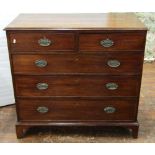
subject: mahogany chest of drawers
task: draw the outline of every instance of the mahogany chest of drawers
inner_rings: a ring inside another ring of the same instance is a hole
[[[21,14],[11,23],[5,28],[7,35],[8,44],[13,81],[16,104],[17,116],[16,132],[18,138],[23,137],[26,132],[30,127],[37,126],[113,126],[124,127],[132,130],[133,137],[137,139],[139,125],[137,119],[138,107],[139,101],[142,71],[145,43],[147,30],[143,24],[132,14],[128,13],[110,13],[106,14]]]

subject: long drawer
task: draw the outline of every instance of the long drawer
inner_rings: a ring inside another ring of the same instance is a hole
[[[91,34],[83,33],[85,34],[80,34],[79,39],[79,49],[82,51],[86,51],[84,52],[90,51],[88,52],[97,51],[118,51],[129,50],[133,51],[138,50],[144,50],[145,36],[145,31],[144,33],[140,32],[131,33],[129,32],[121,32],[123,33],[117,32],[104,32],[106,33]]]
[[[36,32],[32,31],[22,32],[18,31],[20,32],[15,31],[15,33],[10,33],[10,40],[11,52],[19,52],[19,53],[24,51],[29,52],[39,52],[56,51],[71,51],[75,50],[75,34],[73,33],[63,33],[59,32],[59,33],[48,31],[42,31]]]
[[[129,52],[122,53],[118,52],[106,52],[103,54],[60,54],[38,55],[12,55],[13,61],[13,63],[14,73],[35,74],[40,74],[61,73],[97,73],[114,74],[129,73],[136,74],[141,72],[143,55],[143,52],[133,52],[135,53]]]
[[[26,76],[18,75],[20,76],[15,76],[15,85],[16,95],[19,96],[25,96],[29,97],[34,96],[83,96],[138,96],[139,92],[140,84],[140,77],[138,76],[101,76],[95,75],[91,76],[87,75],[83,75],[79,76],[80,75],[75,75],[67,76],[69,75],[53,76]]]
[[[134,98],[111,98],[99,100],[91,100],[75,99],[77,100],[72,99],[68,100],[69,99],[44,99],[41,98],[37,99],[18,99],[17,102],[17,106],[18,110],[19,120],[26,121],[53,121],[58,120],[56,121],[68,120],[66,121],[73,120],[82,120],[80,121],[88,120],[119,121],[119,120],[124,121],[131,121],[135,119],[136,118],[136,114],[137,100]]]

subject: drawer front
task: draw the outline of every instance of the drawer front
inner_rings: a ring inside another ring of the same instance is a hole
[[[43,31],[44,32],[30,32],[28,31],[24,32],[10,33],[11,52],[25,52],[23,51],[30,52],[39,52],[56,51],[73,51],[75,47],[75,37],[74,33],[55,33]]]
[[[30,73],[35,74],[33,73],[39,74],[60,73],[106,73],[110,74],[131,73],[140,73],[141,71],[143,60],[143,52],[137,52],[132,53],[128,52],[124,53],[113,53],[109,52],[111,53],[106,53],[101,55],[89,54],[68,54],[64,55],[60,54],[44,55],[14,55],[12,56],[13,60],[13,63],[14,73],[25,73],[29,74]]]
[[[28,96],[26,97],[35,96],[137,96],[139,93],[140,81],[140,77],[136,76],[95,76],[97,75],[89,76],[84,75],[78,76],[70,76],[65,75],[61,76],[16,76],[15,79],[15,83],[16,95],[19,96]]]
[[[136,115],[137,100],[132,98],[133,99],[118,99],[116,98],[112,99],[108,98],[110,99],[96,100],[86,100],[78,99],[74,100],[72,99],[68,100],[64,99],[56,99],[58,100],[50,99],[19,99],[17,100],[17,104],[19,111],[19,119],[23,121],[31,120],[32,121],[36,121],[43,120],[41,121],[69,120],[94,120],[117,121],[121,120],[126,121],[126,120],[131,121],[135,119]]]
[[[112,33],[94,34],[81,34],[79,38],[79,47],[81,51],[89,52],[92,51],[114,51],[129,50],[133,51],[138,50],[144,50],[145,40],[145,33],[141,32],[139,33]]]

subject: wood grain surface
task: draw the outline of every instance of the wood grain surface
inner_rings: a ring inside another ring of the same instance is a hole
[[[80,34],[79,39],[79,47],[80,51],[87,51],[85,52],[92,51],[125,51],[129,50],[133,51],[140,50],[144,50],[145,44],[145,30],[144,32],[142,31],[133,33],[132,31],[127,33],[128,32],[110,32],[106,31],[104,34],[104,31],[99,33],[93,34],[89,33],[91,34],[83,33],[85,34]],[[113,43],[114,44],[110,47],[103,47],[100,43],[103,39],[103,41],[107,39],[110,39]]]
[[[69,121],[82,121],[91,120],[98,121],[96,120],[109,121],[135,121],[136,115],[136,111],[137,99],[135,98],[107,98],[100,100],[96,100],[70,99],[69,100],[65,99],[18,99],[19,119],[22,121],[52,121],[50,122],[58,120],[59,122],[68,120]],[[47,113],[39,113],[37,110],[38,107],[42,107],[43,106],[49,109]],[[106,113],[103,108],[110,107],[108,106],[115,108],[115,112],[113,113]]]
[[[90,97],[94,96],[98,97],[107,96],[138,96],[139,92],[140,82],[140,77],[138,76],[109,76],[93,75],[95,76],[86,75],[82,76],[78,75],[73,75],[49,76],[30,76],[18,75],[20,76],[15,76],[15,91],[17,96],[30,97],[37,96],[35,97],[43,96],[41,97],[54,96],[75,96]],[[105,87],[107,83],[115,83],[118,85],[118,89],[114,90],[109,90]],[[37,86],[38,83],[44,83],[48,84],[48,88],[45,90],[38,90],[36,86]]]
[[[75,48],[75,34],[73,33],[64,33],[58,32],[60,33],[46,31],[42,31],[36,32],[32,31],[28,31],[25,33],[26,32],[15,31],[15,32],[9,34],[10,40],[11,50],[17,52],[21,52],[25,51],[29,52],[40,51],[73,51]],[[41,39],[44,39],[45,38],[51,41],[51,44],[48,46],[42,46],[37,42]],[[15,38],[16,42],[14,45],[13,41]]]
[[[136,139],[131,139],[129,131],[123,128],[113,127],[99,128],[101,127],[72,127],[74,126],[68,127],[41,127],[34,127],[30,129],[25,137],[21,139],[17,139],[16,134],[15,128],[16,118],[16,110],[15,105],[11,106],[1,107],[0,110],[0,142],[5,143],[46,143],[44,142],[51,143],[82,143],[80,142],[87,143],[143,143],[155,143],[155,130],[153,130],[155,127],[155,122],[154,124],[155,117],[154,112],[155,114],[155,83],[154,79],[155,75],[155,63],[145,63],[144,66],[143,76],[140,101],[138,119],[140,123],[139,133],[139,137]]]
[[[139,74],[141,73],[141,69],[143,56],[143,52],[141,51],[139,52],[105,52],[101,54],[85,54],[79,53],[73,54],[65,54],[65,56],[62,54],[28,54],[16,54],[12,56],[13,62],[14,74],[41,74],[45,75],[56,74],[62,74],[66,73],[70,74],[91,73],[93,74],[96,73],[113,75],[124,74]],[[120,66],[116,67],[111,67],[106,63],[111,60],[117,60],[120,62]],[[34,63],[38,60],[43,60],[47,62],[47,65],[44,67],[39,67]]]
[[[55,29],[101,29],[110,30],[108,29],[118,30],[122,29],[137,30],[143,30],[147,28],[137,19],[133,13],[111,13],[103,14],[105,13],[97,14],[99,13],[86,14],[88,13],[82,14],[83,13],[79,14],[21,14],[11,23],[4,29],[7,30],[19,30],[36,29],[34,30],[41,29],[50,29],[48,30]]]
[[[7,32],[8,44],[10,55],[16,102],[17,104],[17,111],[18,121],[16,125],[17,138],[23,137],[27,130],[33,126],[58,125],[71,126],[69,125],[100,126],[121,126],[132,130],[133,137],[137,139],[139,125],[137,121],[137,117],[141,80],[146,33],[146,29],[144,25],[140,23],[132,13],[123,14],[119,13],[111,13],[107,14],[32,14],[23,14],[18,17],[6,28]],[[34,59],[41,59],[42,55],[47,61],[47,65],[44,69],[49,68],[43,72],[37,71],[37,66],[34,67]],[[111,70],[107,65],[108,59],[120,59],[120,67]],[[36,108],[41,105],[49,109],[49,113],[42,115],[36,114]],[[116,112],[109,115],[100,110],[111,106],[116,108]],[[111,90],[106,86],[112,83],[118,87]],[[50,121],[49,123],[42,123],[42,120]],[[96,101],[103,98],[104,102]],[[40,45],[40,40],[45,43]],[[52,99],[60,99],[59,101],[51,100]],[[47,86],[40,88],[40,85]],[[125,99],[120,101],[120,97]],[[137,98],[136,102],[133,98]],[[51,110],[55,108],[55,112]],[[125,68],[121,69],[122,65]],[[79,122],[74,121],[79,119]]]

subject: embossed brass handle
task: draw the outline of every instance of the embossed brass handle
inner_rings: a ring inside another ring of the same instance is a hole
[[[109,67],[116,68],[120,66],[120,61],[116,60],[108,60],[107,64]]]
[[[46,83],[39,83],[36,85],[37,89],[42,90],[44,90],[48,89],[48,84]]]
[[[41,113],[47,113],[49,111],[48,107],[43,106],[39,106],[37,109],[38,112]]]
[[[114,83],[107,83],[106,86],[106,88],[110,90],[114,90],[118,89],[118,84]]]
[[[105,107],[104,110],[104,112],[108,113],[111,114],[109,113],[114,113],[116,110],[116,108],[109,106],[110,107]]]
[[[106,47],[106,48],[110,47],[114,45],[114,42],[111,40],[107,38],[108,39],[102,40],[100,42],[101,46]]]
[[[45,60],[37,60],[36,59],[35,64],[37,67],[42,67],[40,68],[47,66],[47,61]]]
[[[42,38],[38,40],[38,44],[41,46],[47,46],[51,45],[52,41],[48,39],[45,37],[43,38]]]

